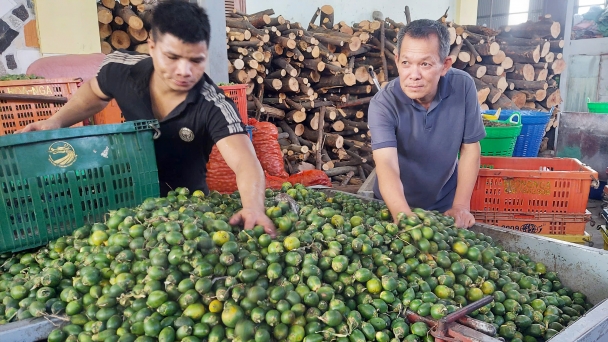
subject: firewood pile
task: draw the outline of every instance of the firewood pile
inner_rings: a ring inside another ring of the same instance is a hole
[[[122,49],[137,51],[143,53],[148,53],[148,46],[146,42],[148,38],[151,16],[151,9],[158,0],[100,0],[97,5],[98,23],[99,27],[101,50],[105,54],[109,54],[115,50]]]
[[[227,18],[226,37],[229,62],[229,78],[232,83],[248,84],[248,106],[250,117],[273,121],[279,129],[279,142],[283,151],[286,169],[290,173],[313,168],[324,170],[333,181],[342,185],[361,185],[374,168],[369,132],[366,115],[369,102],[377,91],[373,76],[381,86],[398,75],[394,59],[396,31],[387,29],[390,25],[384,21],[381,13],[375,13],[376,20],[365,20],[351,26],[343,21],[334,21],[334,9],[327,5],[316,10],[310,22],[304,25],[286,20],[271,9],[251,14],[240,13],[235,11]]]
[[[557,117],[559,105],[562,101],[559,89],[559,76],[566,67],[562,52],[564,44],[560,23],[552,20],[550,15],[544,15],[536,22],[528,22],[513,26],[506,26],[497,31],[482,26],[460,25],[453,23],[447,23],[450,33],[454,39],[450,54],[454,62],[453,67],[464,70],[473,76],[478,93],[478,100],[483,109],[514,109],[547,111],[554,107],[553,114],[546,128],[546,132],[558,126]]]

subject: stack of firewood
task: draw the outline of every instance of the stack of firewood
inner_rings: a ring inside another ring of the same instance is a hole
[[[102,53],[108,54],[117,49],[126,49],[144,53],[148,53],[148,47],[146,41],[148,38],[148,31],[150,27],[151,14],[151,10],[157,0],[100,0],[97,6],[98,19],[101,48]]]
[[[346,185],[360,185],[374,168],[371,154],[370,137],[366,116],[368,103],[377,91],[373,77],[382,85],[397,74],[393,51],[396,46],[391,42],[395,35],[383,40],[383,20],[363,21],[352,26],[344,22],[334,23],[334,9],[330,6],[324,6],[315,12],[311,21],[306,27],[286,20],[271,9],[249,15],[235,11],[227,20],[226,35],[229,63],[229,78],[231,82],[248,85],[248,107],[251,117],[273,121],[279,128],[279,142],[283,150],[286,169],[289,173],[315,168],[324,170],[336,182]]]
[[[454,66],[464,70],[474,77],[478,93],[478,99],[483,109],[515,109],[545,111],[553,109],[552,115],[546,127],[546,133],[558,126],[558,119],[559,106],[562,100],[559,89],[559,76],[566,67],[562,52],[564,44],[560,24],[551,20],[551,15],[545,15],[536,22],[527,22],[519,25],[502,27],[499,31],[477,26],[461,26],[451,23],[447,23],[456,35],[462,37],[462,44],[453,44],[451,55],[455,61]],[[544,143],[541,148],[541,152],[546,149],[548,138],[544,138]]]

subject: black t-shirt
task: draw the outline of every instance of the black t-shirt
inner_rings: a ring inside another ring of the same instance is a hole
[[[201,190],[208,194],[206,179],[206,167],[213,145],[223,138],[235,134],[246,134],[245,128],[233,101],[205,74],[199,83],[189,91],[187,98],[166,116],[160,123],[161,136],[155,142],[155,149],[158,168],[161,196],[165,196],[169,190],[179,187],[188,187],[191,191]],[[149,87],[149,81],[154,69],[151,56],[127,51],[117,51],[108,55],[103,62],[98,73],[97,78],[101,91],[109,97],[114,98],[122,111],[125,121],[155,119],[152,109]]]

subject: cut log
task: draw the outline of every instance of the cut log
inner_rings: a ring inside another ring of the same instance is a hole
[[[534,68],[531,64],[515,63],[514,63],[513,67],[513,71],[508,76],[514,79],[523,79],[529,81],[534,81],[535,73]],[[518,74],[521,78],[512,77]]]
[[[344,142],[344,138],[340,135],[328,133],[324,133],[325,137],[325,145],[330,146],[336,148],[342,148]],[[318,137],[318,132],[305,127],[302,136],[305,139],[313,141],[317,141]]]
[[[101,0],[101,5],[109,9],[114,9],[116,4],[116,0]]]
[[[502,94],[499,99],[499,100],[494,103],[489,104],[489,107],[493,109],[512,110],[517,110],[519,109],[506,95]]]
[[[325,77],[321,78],[314,88],[329,88],[334,87],[351,86],[356,84],[356,78],[354,74],[345,74],[343,75],[339,75],[332,77]]]
[[[481,62],[482,62],[482,58],[476,50],[472,43],[467,39],[465,39],[464,42],[465,45],[471,53],[472,54],[472,58],[475,62],[472,61],[468,64],[470,65],[472,65],[476,62]]]
[[[332,6],[330,5],[325,5],[321,7],[320,12],[320,26],[322,26],[328,29],[332,29],[334,24],[333,25],[334,19],[334,10]]]
[[[345,125],[343,121],[335,121],[331,126],[333,130],[337,132],[341,132],[344,131],[345,127]]]
[[[485,26],[473,25],[462,25],[462,29],[478,34],[491,37],[496,36],[500,33],[500,32],[493,29]]]
[[[487,64],[500,64],[505,60],[506,56],[505,52],[501,50],[494,55],[492,56],[482,56],[482,63]]]
[[[112,29],[110,25],[108,24],[104,24],[100,22],[98,26],[99,26],[99,31],[100,39],[104,39],[108,37],[112,34]]]
[[[566,62],[562,59],[556,59],[551,65],[551,70],[553,74],[558,75],[562,73],[565,70],[566,66]]]
[[[368,82],[370,77],[367,68],[363,66],[359,67],[354,70],[354,74],[358,83],[364,83]]]
[[[127,25],[136,30],[141,30],[144,26],[142,19],[137,15],[133,12],[129,6],[123,6],[125,7],[117,9],[117,14],[122,18]]]
[[[553,40],[549,41],[550,43],[550,51],[555,52],[562,52],[563,48],[564,48],[565,42],[563,39],[558,39],[560,40]]]
[[[503,67],[499,65],[484,65],[486,68],[486,74],[490,75],[501,76],[504,72],[505,71]],[[484,64],[479,64],[482,65]]]
[[[252,14],[248,16],[247,17],[248,20],[254,27],[259,28],[266,26],[270,24],[271,20],[270,16],[274,14],[274,10],[270,9],[269,9],[262,11]]]
[[[282,86],[280,90],[282,92],[298,92],[299,90],[299,84],[296,78],[292,77],[286,77],[288,78],[284,78],[280,81],[282,82]]]
[[[263,104],[262,106],[264,110],[264,114],[270,117],[274,118],[278,120],[282,120],[286,118],[286,113],[282,110],[275,107],[269,105]]]
[[[500,98],[503,94],[503,92],[492,84],[488,84],[490,91],[486,102],[488,102],[491,104],[496,103]]]
[[[112,47],[118,50],[119,49],[127,49],[131,45],[131,41],[129,36],[125,31],[119,30],[115,30],[112,34],[110,38],[110,43]]]
[[[508,83],[505,77],[499,76],[484,75],[481,79],[484,83],[493,85],[497,88],[502,92],[503,92],[507,89],[508,85]]]
[[[342,108],[358,106],[362,105],[367,104],[370,102],[373,97],[371,95],[370,97],[358,98],[360,99],[348,101],[344,103],[342,103],[337,106],[338,108]]]
[[[103,41],[100,42],[101,46],[101,52],[106,55],[112,53],[113,51],[113,49],[111,45],[106,41],[101,40]],[[148,45],[146,44],[145,44],[146,46]]]
[[[490,90],[489,86],[485,83],[478,79],[474,78],[476,89],[477,89],[478,103],[484,103],[486,100],[490,92]]]
[[[509,80],[509,82],[514,84],[515,89],[522,90],[530,90],[535,91],[539,89],[543,89],[543,90],[547,89],[548,86],[546,81],[535,81],[515,80]]]
[[[526,94],[523,93],[519,91],[513,90],[506,90],[504,94],[518,107],[520,108],[524,106],[526,102]]]
[[[544,57],[544,61],[548,63],[550,63],[554,61],[555,59],[555,53],[551,52],[550,52],[545,56]]]
[[[452,63],[455,63],[457,60],[462,47],[462,43],[458,44],[453,45],[450,51],[449,56],[452,60]]]
[[[475,64],[475,65],[467,67],[464,70],[472,76],[476,78],[480,78],[486,74],[486,66],[479,64]]]
[[[501,64],[500,62],[501,67],[506,70],[512,68],[514,63],[514,61],[513,59],[509,57],[505,57]]]
[[[315,83],[319,82],[321,76],[318,70],[305,69],[301,71],[300,76],[301,77],[307,78],[310,82]]]
[[[307,68],[312,70],[321,71],[325,70],[325,64],[321,58],[317,58],[315,59],[306,59],[301,63]]]
[[[507,27],[505,28],[505,32],[508,32],[512,37],[527,38],[548,37],[557,38],[561,31],[561,26],[559,22],[555,22],[550,20],[544,20],[542,21],[521,23],[523,24]]]
[[[271,41],[281,45],[282,46],[289,49],[295,49],[296,47],[296,42],[295,40],[280,36],[273,36],[272,38],[271,36]]]
[[[520,90],[518,91],[526,96],[526,102],[530,102],[541,101],[546,97],[546,90],[542,89],[539,89],[535,91],[527,90]]]
[[[559,88],[548,88],[547,90],[547,94],[546,98],[542,101],[539,101],[541,105],[545,108],[551,108],[559,105],[562,101]]]
[[[148,38],[148,32],[147,30],[143,28],[139,30],[135,29],[130,26],[127,28],[127,32],[131,40],[132,44],[136,45],[145,42]]]
[[[530,47],[528,46],[503,46],[502,48],[506,55],[511,58],[514,62],[525,63],[538,63],[540,60],[540,45]]]
[[[493,56],[497,54],[501,49],[500,45],[496,42],[487,42],[482,44],[474,45],[475,49],[482,57],[485,56]]]
[[[548,69],[543,69],[545,68],[540,69],[536,69],[535,67],[535,76],[534,80],[539,81],[546,81],[548,74]]]
[[[279,91],[282,87],[282,83],[281,79],[277,79],[265,78],[264,81],[265,86],[275,91]]]
[[[291,65],[287,59],[283,58],[273,58],[272,63],[279,67],[284,68],[288,74],[289,75],[293,77],[295,77],[298,75],[298,71]]]
[[[351,172],[355,172],[358,170],[356,166],[344,166],[340,167],[335,167],[331,169],[327,170],[325,170],[325,173],[330,177],[341,175]]]
[[[98,22],[104,24],[109,24],[113,21],[114,17],[114,16],[111,10],[106,7],[101,5],[97,5],[97,12]]]
[[[303,111],[297,110],[293,110],[286,113],[285,118],[290,122],[300,123],[305,121],[307,116],[305,112]]]
[[[233,73],[229,74],[229,78],[232,82],[241,84],[245,84],[249,82],[250,78],[245,70],[235,70]]]

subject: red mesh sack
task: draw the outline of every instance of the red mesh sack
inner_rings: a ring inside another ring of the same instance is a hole
[[[332,185],[331,181],[324,171],[320,170],[307,170],[291,175],[288,179],[289,182],[293,184],[299,183],[305,186],[320,185],[331,187]]]
[[[280,190],[281,188],[283,183],[288,181],[288,179],[269,175],[268,173],[265,173],[266,183],[266,188],[269,188],[275,190]]]
[[[276,127],[274,124],[267,122],[259,122],[254,119],[249,119],[249,125],[254,127],[253,133],[252,135],[254,148],[258,159],[261,163],[262,167],[269,175],[282,178],[286,178],[290,175],[285,171],[284,166],[283,157],[280,146],[278,142],[278,132]]]
[[[236,176],[235,174],[226,163],[216,146],[214,145],[207,164],[207,174],[206,181],[210,191],[217,191],[221,193],[231,193],[237,190]]]

